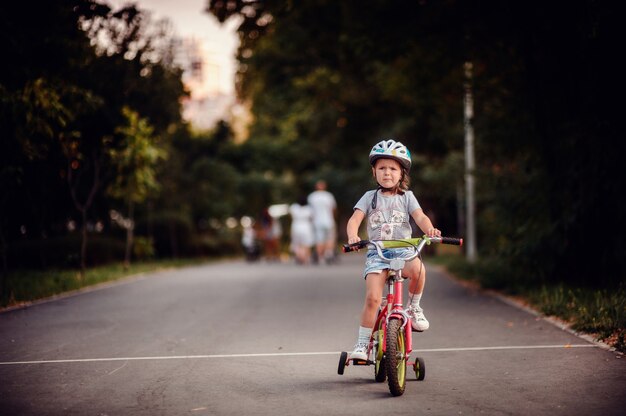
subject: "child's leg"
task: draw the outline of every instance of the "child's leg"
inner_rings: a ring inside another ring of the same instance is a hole
[[[371,273],[366,276],[366,294],[362,311],[360,324],[357,341],[355,345],[354,349],[350,355],[351,358],[367,360],[367,350],[370,337],[372,333],[372,329],[375,323],[376,317],[381,301],[385,280],[387,275],[387,271],[380,273]]]
[[[371,273],[366,276],[366,293],[361,316],[361,321],[360,323],[362,327],[371,328],[374,326],[378,310],[381,303],[385,280],[388,272],[386,270],[380,273]]]
[[[410,279],[409,290],[408,310],[407,311],[411,319],[413,329],[419,331],[423,331],[429,328],[429,322],[425,317],[422,309],[420,303],[425,284],[426,277],[426,273],[424,265],[418,258],[406,264],[403,273],[406,273]]]
[[[423,292],[425,284],[426,278],[426,271],[424,266],[422,262],[418,259],[414,259],[406,264],[403,270],[403,274],[408,276],[410,278],[409,289],[409,294],[415,294],[420,296]]]

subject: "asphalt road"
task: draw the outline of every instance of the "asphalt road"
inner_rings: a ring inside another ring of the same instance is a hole
[[[343,255],[340,265],[299,267],[291,264],[225,262],[143,276],[104,288],[0,314],[0,415],[354,415],[394,413],[420,415],[623,415],[626,408],[626,359],[589,343],[501,300],[462,286],[431,266],[423,304],[432,329],[414,336],[414,353],[426,361],[426,379],[418,382],[410,370],[405,395],[392,398],[386,384],[373,381],[373,367],[348,367],[343,377],[336,374],[340,350],[350,350],[355,340],[364,288],[361,274],[362,254]]]

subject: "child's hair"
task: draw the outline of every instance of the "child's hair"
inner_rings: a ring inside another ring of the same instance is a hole
[[[408,170],[407,170],[403,168],[402,171],[402,176],[398,186],[399,189],[404,192],[409,190],[410,186],[410,176]]]

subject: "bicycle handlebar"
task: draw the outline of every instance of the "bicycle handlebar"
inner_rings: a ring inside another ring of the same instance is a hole
[[[426,244],[435,243],[463,246],[463,238],[445,237],[429,237],[425,236],[420,238],[403,239],[393,240],[362,240],[356,243],[343,245],[343,252],[346,253],[359,250],[364,248],[371,244],[372,245],[380,244],[384,248],[398,248],[419,245],[424,239]]]
[[[357,251],[366,247],[371,242],[368,240],[362,240],[358,242],[350,244],[343,244],[342,249],[343,252],[346,253],[354,251]]]
[[[462,238],[446,237],[441,237],[441,242],[442,244],[455,245],[462,246],[463,244],[463,240]]]

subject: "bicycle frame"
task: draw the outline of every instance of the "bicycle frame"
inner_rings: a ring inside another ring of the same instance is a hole
[[[403,283],[406,279],[402,276],[402,272],[407,262],[419,257],[423,247],[431,242],[456,245],[462,245],[463,240],[458,238],[444,237],[425,237],[419,238],[396,240],[380,240],[372,241],[364,240],[343,246],[343,251],[348,252],[358,250],[366,247],[375,248],[379,257],[389,265],[388,275],[385,283],[387,287],[387,293],[379,309],[369,342],[367,353],[367,359],[350,359],[347,352],[341,351],[337,374],[343,375],[346,365],[375,365],[375,380],[382,383],[387,378],[391,394],[395,396],[403,395],[406,384],[406,374],[404,365],[413,367],[418,380],[424,380],[425,374],[425,364],[423,358],[416,357],[414,362],[409,362],[409,357],[412,352],[412,326],[410,318],[403,308]],[[395,258],[387,258],[382,249],[410,247],[415,251],[407,256],[403,251],[400,256]]]
[[[405,279],[402,275],[402,270],[407,262],[417,258],[421,253],[424,246],[433,242],[448,242],[456,239],[436,237],[429,238],[425,237],[402,240],[374,241],[368,241],[365,244],[374,246],[380,258],[388,262],[390,266],[386,282],[387,288],[386,302],[385,307],[380,310],[377,317],[374,328],[379,328],[382,320],[383,340],[387,340],[387,329],[390,319],[397,318],[402,321],[402,328],[405,334],[405,358],[409,365],[408,359],[412,351],[412,327],[409,321],[410,319],[405,311],[403,307],[403,283]],[[414,247],[414,253],[406,258],[390,259],[383,255],[383,248],[405,248],[407,247]],[[376,340],[373,332],[370,338],[369,353],[373,350]],[[387,351],[387,343],[383,342],[382,349],[384,355]],[[376,357],[373,358],[375,363]]]
[[[390,319],[396,318],[402,321],[402,325],[405,335],[405,358],[408,364],[408,359],[412,351],[412,328],[408,316],[403,307],[403,283],[405,279],[402,275],[402,270],[405,264],[405,260],[401,259],[390,260],[389,274],[386,280],[387,292],[385,299],[385,306],[381,305],[374,327],[379,329],[382,321],[383,340],[387,340],[387,330]],[[416,248],[415,254],[410,257],[411,260],[419,256],[424,245],[428,243],[425,239],[414,239],[420,241]],[[369,353],[373,350],[375,342],[378,342],[373,332],[370,338]],[[389,245],[383,243],[375,244],[381,258],[385,258],[379,245],[384,245],[386,249]],[[387,353],[387,343],[383,342],[382,348],[383,354]],[[374,363],[377,357],[374,357]]]

